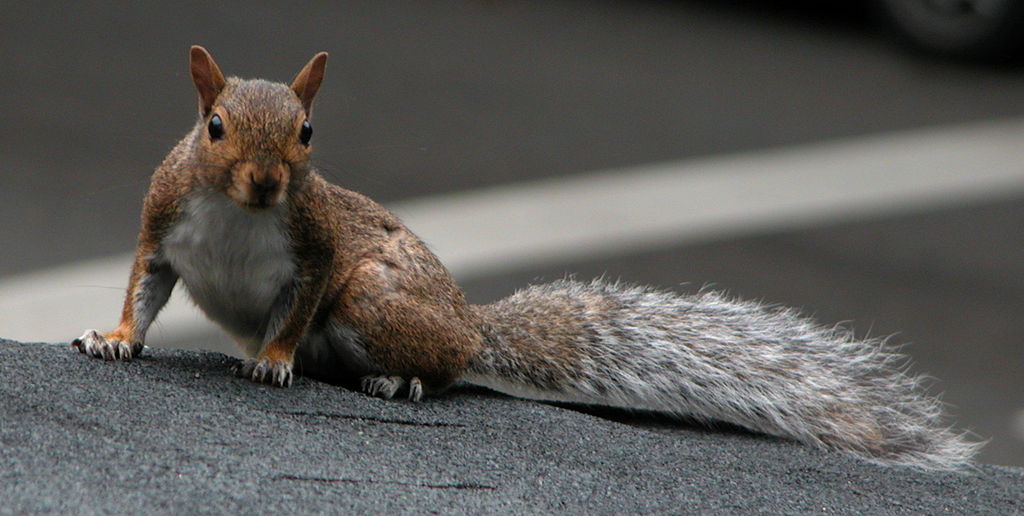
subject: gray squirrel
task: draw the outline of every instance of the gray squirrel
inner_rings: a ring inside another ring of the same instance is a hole
[[[650,410],[705,421],[721,421],[885,464],[900,464],[925,469],[958,469],[965,466],[980,446],[942,424],[941,402],[923,393],[919,378],[905,373],[904,359],[877,340],[858,339],[845,329],[824,327],[788,309],[735,300],[713,291],[682,295],[618,283],[562,281],[527,288],[490,305],[470,306],[440,261],[397,217],[370,199],[327,182],[310,166],[312,101],[323,79],[327,53],[316,54],[289,85],[257,80],[226,79],[205,48],[194,46],[190,52],[190,71],[199,99],[199,121],[156,169],[143,208],[141,229],[119,326],[109,334],[88,330],[71,346],[96,358],[130,360],[141,353],[146,332],[179,279],[205,314],[231,334],[249,358],[235,368],[236,375],[276,386],[290,386],[294,370],[315,378],[356,385],[368,394],[389,399],[399,394],[415,402],[460,380],[524,398]]]

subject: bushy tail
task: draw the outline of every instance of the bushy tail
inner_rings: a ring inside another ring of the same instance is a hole
[[[906,374],[906,358],[888,349],[881,340],[857,340],[847,329],[822,327],[792,310],[733,300],[711,290],[687,297],[640,287],[597,281],[588,284],[568,280],[527,288],[493,304],[476,308],[485,324],[486,344],[464,380],[519,397],[653,410],[708,421],[724,421],[769,434],[793,438],[819,447],[841,450],[878,463],[907,465],[925,469],[959,469],[967,464],[980,446],[942,424],[941,402],[923,392],[920,378]]]

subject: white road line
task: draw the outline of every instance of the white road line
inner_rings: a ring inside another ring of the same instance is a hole
[[[434,249],[458,278],[465,279],[546,263],[619,254],[780,229],[806,227],[846,220],[1024,195],[1024,118],[886,134],[813,144],[600,172],[417,199],[390,207]],[[87,328],[111,328],[116,323],[131,257],[116,256],[52,269],[0,281],[0,336],[27,341],[66,341]],[[178,291],[160,317],[149,342],[158,345],[183,334],[195,335],[208,325]]]
[[[1011,428],[1011,433],[1020,442],[1024,443],[1024,408],[1020,408],[1012,415]]]

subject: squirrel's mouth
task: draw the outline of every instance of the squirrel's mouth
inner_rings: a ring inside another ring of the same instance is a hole
[[[274,205],[270,203],[260,202],[246,202],[242,203],[242,207],[250,211],[262,211],[268,209]]]
[[[267,182],[263,183],[247,183],[229,188],[227,193],[233,200],[246,210],[253,211],[260,211],[270,209],[284,202],[286,195],[286,188],[284,184],[277,182]]]
[[[262,195],[239,202],[244,209],[251,211],[263,211],[274,207],[281,203],[278,195]]]
[[[233,189],[228,192],[230,197],[241,207],[247,211],[256,212],[267,210],[272,208],[282,203],[285,196],[283,191],[253,192],[255,191],[241,192]]]

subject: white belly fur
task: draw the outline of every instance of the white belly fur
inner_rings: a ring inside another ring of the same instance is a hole
[[[195,303],[214,321],[234,335],[250,356],[256,355],[261,347],[274,304],[293,278],[296,268],[286,224],[286,208],[282,206],[260,212],[247,211],[221,193],[208,192],[186,201],[183,215],[163,240],[160,252],[178,274]]]

